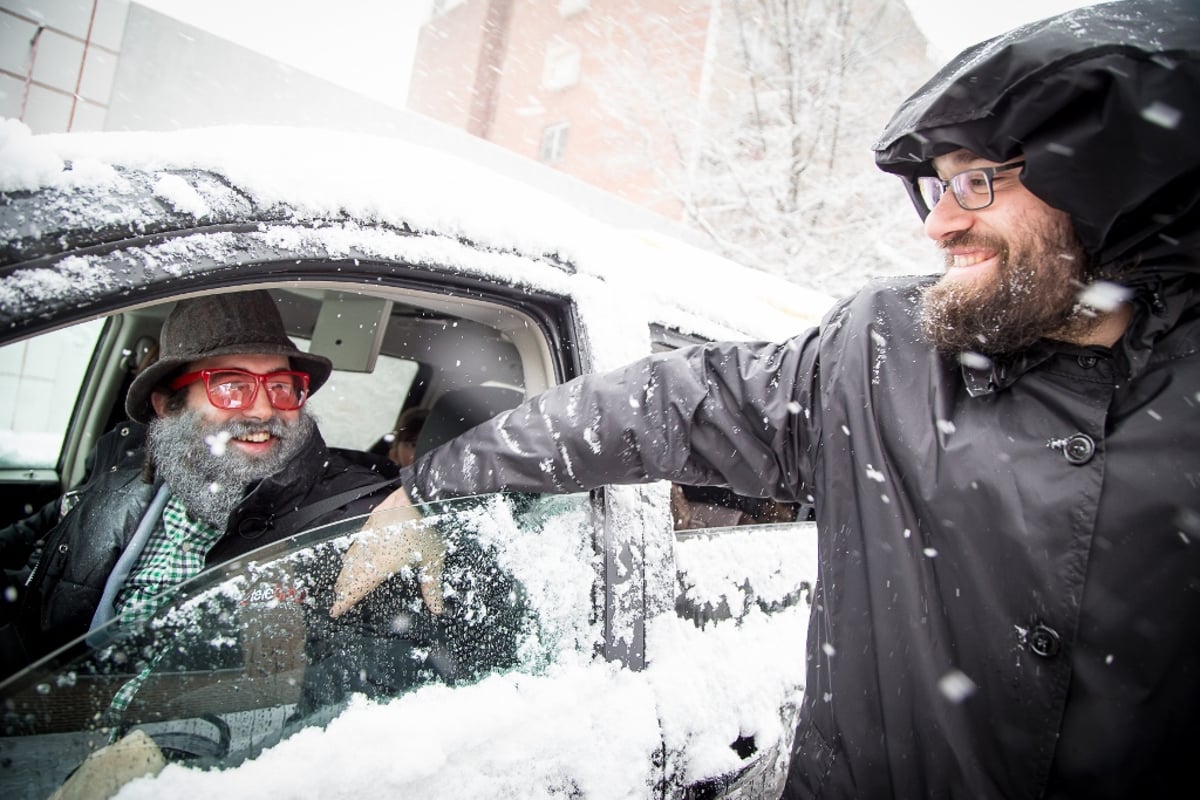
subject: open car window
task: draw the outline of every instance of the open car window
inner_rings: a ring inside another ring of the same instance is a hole
[[[53,331],[40,337],[0,347],[0,380],[11,389],[0,398],[0,468],[53,469],[58,461],[66,428],[102,326],[98,320]]]
[[[365,518],[355,518],[310,530],[209,570],[169,591],[153,617],[138,623],[119,618],[0,683],[0,753],[9,767],[0,772],[0,796],[48,797],[91,752],[141,730],[166,760],[204,768],[235,766],[298,731],[328,723],[357,695],[382,701],[437,685],[472,683],[493,672],[517,669],[535,674],[572,659],[590,660],[601,637],[592,602],[596,576],[590,496],[492,495],[424,506],[424,521],[446,542],[445,611],[438,617],[426,610],[411,573],[403,571],[379,586],[353,610],[335,619],[328,614],[343,554],[364,527]]]
[[[427,291],[389,287],[358,290],[341,283],[313,281],[300,286],[249,285],[243,288],[266,288],[274,298],[289,335],[300,349],[330,358],[334,368],[329,380],[307,403],[328,446],[387,458],[401,415],[414,409],[432,415],[462,420],[460,428],[446,428],[442,440],[493,414],[517,405],[527,394],[557,382],[555,363],[545,333],[523,309],[497,300],[441,296]],[[0,524],[3,529],[53,504],[57,512],[61,495],[83,485],[92,474],[89,459],[104,434],[127,427],[125,396],[138,370],[157,357],[161,325],[176,302],[172,301],[118,309],[108,315],[29,337],[0,348]]]
[[[671,511],[674,531],[683,532],[751,525],[757,526],[810,521],[813,511],[811,506],[740,495],[724,487],[690,485],[674,483],[671,488]],[[656,324],[651,324],[652,351],[661,353],[705,343],[707,339]]]

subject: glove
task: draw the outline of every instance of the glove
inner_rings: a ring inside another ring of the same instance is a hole
[[[445,541],[432,524],[426,522],[401,487],[384,500],[372,513],[343,558],[342,566],[334,586],[335,600],[330,611],[332,617],[340,616],[353,607],[376,587],[405,568],[415,568],[422,598],[427,608],[435,615],[443,612],[442,579],[446,550]]]

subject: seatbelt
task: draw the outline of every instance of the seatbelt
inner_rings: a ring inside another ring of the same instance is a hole
[[[115,598],[124,584],[134,564],[142,552],[151,534],[161,519],[163,511],[171,494],[166,484],[162,483],[149,504],[128,544],[111,571],[89,628],[88,644],[97,648],[107,635],[96,637],[94,632],[115,617]]]
[[[343,492],[300,508],[279,521],[286,520],[292,530],[299,532],[312,521],[336,510],[347,504],[384,488],[390,485],[399,484],[400,478],[396,477]]]

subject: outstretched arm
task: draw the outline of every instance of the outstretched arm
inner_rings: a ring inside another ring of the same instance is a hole
[[[413,503],[503,491],[570,493],[615,483],[636,483],[665,479],[684,484],[728,486],[738,493],[788,501],[805,500],[814,435],[810,400],[816,380],[814,332],[781,344],[712,344],[647,358],[611,373],[585,376],[548,391],[476,427],[418,459],[401,473],[408,491],[398,490],[378,507],[345,558],[335,588],[334,617],[344,613],[380,583],[407,566],[417,569],[425,605],[435,614],[442,610],[440,578],[445,548],[433,526],[423,525]]]
[[[638,483],[661,479],[696,485],[724,485],[741,494],[791,501],[804,499],[810,460],[811,399],[815,380],[815,331],[782,343],[714,343],[646,358],[610,373],[584,376],[548,391],[475,428],[422,457],[402,473],[410,496],[419,502],[498,491],[577,492],[612,483]]]

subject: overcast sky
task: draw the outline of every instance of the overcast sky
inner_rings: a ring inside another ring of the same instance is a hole
[[[241,45],[384,102],[403,106],[417,32],[430,3],[426,0],[210,0],[139,0],[142,4]]]
[[[1094,4],[1085,0],[906,0],[915,22],[930,41],[931,51],[937,59],[947,60],[969,45],[998,34],[1024,23],[1051,16],[1066,10]]]
[[[403,105],[417,32],[430,2],[423,0],[281,0],[140,0],[143,4],[293,66],[388,103]],[[919,27],[930,40],[933,56],[944,60],[971,44],[1025,22],[1089,3],[1078,0],[906,0]]]

